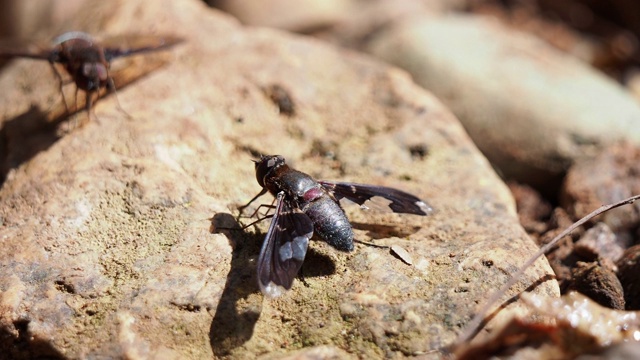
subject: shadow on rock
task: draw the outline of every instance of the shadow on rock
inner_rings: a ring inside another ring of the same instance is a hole
[[[35,338],[29,333],[29,320],[13,320],[13,329],[0,328],[0,347],[4,350],[0,358],[7,359],[65,359],[62,353],[55,349],[49,341]]]
[[[326,276],[336,274],[336,267],[334,262],[330,256],[321,253],[315,250],[311,245],[307,251],[303,265],[299,273],[299,277],[305,278]]]
[[[223,233],[228,239],[233,249],[230,269],[228,274],[226,283],[212,321],[209,334],[211,347],[215,356],[229,355],[234,349],[241,346],[252,337],[254,328],[262,310],[262,302],[263,298],[259,290],[255,273],[255,261],[250,261],[259,254],[262,235],[251,235],[244,232],[232,215],[225,213],[218,213],[211,220],[211,233]]]
[[[405,226],[401,224],[395,225],[375,224],[355,222],[351,221],[352,228],[359,230],[367,231],[367,236],[374,240],[394,237],[398,237],[402,238],[407,237],[417,232],[421,228],[414,226]]]
[[[51,122],[49,115],[38,108],[34,106],[24,113],[12,119],[8,120],[4,123],[0,132],[0,184],[4,183],[6,177],[10,170],[18,167],[23,163],[28,161],[40,152],[46,150],[61,138],[57,133],[57,125],[63,120],[63,116]],[[66,114],[64,118],[69,117]]]

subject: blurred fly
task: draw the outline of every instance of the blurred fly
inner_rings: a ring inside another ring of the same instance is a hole
[[[94,101],[93,97],[96,93],[96,101],[100,94],[101,90],[115,91],[115,84],[109,73],[111,61],[117,58],[142,53],[166,49],[181,42],[181,38],[170,36],[138,35],[125,35],[109,38],[102,41],[97,41],[89,34],[77,31],[65,33],[55,38],[50,45],[45,47],[27,43],[13,43],[6,41],[0,42],[0,57],[24,57],[34,59],[47,60],[51,65],[57,77],[65,106],[69,112],[66,99],[62,90],[64,83],[63,77],[55,64],[62,65],[76,86],[76,99],[78,90],[84,91],[86,95],[86,110],[90,111]]]

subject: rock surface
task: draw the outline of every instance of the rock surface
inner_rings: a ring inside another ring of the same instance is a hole
[[[335,0],[300,2],[285,0],[254,1],[248,0],[209,0],[207,3],[233,15],[243,23],[255,26],[267,26],[292,31],[304,32],[330,26],[342,20],[355,6],[354,1]]]
[[[640,172],[640,146],[634,146],[628,143],[614,145],[607,148],[590,161],[583,161],[578,163],[568,172],[564,182],[561,197],[562,205],[569,209],[570,214],[576,219],[582,218],[603,204],[610,204],[640,193],[640,180],[637,176]],[[627,206],[613,209],[595,220],[601,221],[608,225],[614,233],[630,239],[634,238],[635,232],[640,224],[640,204],[636,203]]]
[[[468,0],[398,0],[391,2],[384,0],[371,0],[364,2],[357,0],[338,0],[302,2],[294,0],[266,0],[258,2],[249,0],[206,0],[208,4],[231,14],[245,24],[253,26],[265,26],[297,32],[318,34],[328,31],[327,35],[335,34],[340,36],[331,40],[339,41],[358,38],[362,39],[381,25],[389,23],[399,16],[425,11],[438,12],[454,9],[462,9],[468,6]]]
[[[613,310],[602,306],[577,292],[570,292],[558,299],[550,298],[540,298],[531,294],[523,294],[522,301],[530,305],[530,312],[527,316],[515,317],[483,342],[474,344],[458,352],[458,359],[508,358],[521,359],[638,359],[637,335],[640,328],[640,313],[627,311]]]
[[[478,147],[505,175],[526,183],[538,185],[548,183],[577,161],[594,155],[601,149],[621,139],[640,145],[640,105],[624,88],[588,66],[555,50],[541,41],[503,26],[487,17],[459,16],[415,16],[397,21],[377,33],[365,48],[371,54],[409,71],[417,82],[440,98],[459,118]]]
[[[336,49],[318,41],[269,30],[247,28],[194,0],[137,1],[88,2],[69,28],[52,30],[55,34],[73,28],[95,33],[158,32],[184,36],[188,43],[172,50],[172,62],[117,92],[119,102],[132,119],[125,117],[112,96],[96,102],[95,115],[83,126],[72,126],[88,114],[75,114],[56,130],[49,127],[4,133],[2,159],[12,158],[1,189],[0,318],[1,344],[13,358],[54,357],[164,358],[255,357],[314,356],[401,357],[423,354],[450,344],[480,304],[537,249],[518,223],[511,195],[467,136],[455,117],[404,73],[363,56]],[[319,178],[380,184],[402,188],[428,200],[437,212],[428,218],[347,210],[359,240],[403,247],[411,254],[413,267],[381,249],[357,243],[355,252],[344,255],[321,242],[312,242],[303,270],[307,284],[296,280],[292,290],[277,300],[264,299],[255,278],[255,263],[268,222],[243,231],[213,231],[221,226],[236,226],[237,204],[244,203],[259,191],[251,160],[257,152],[282,154],[297,168]],[[18,59],[0,74],[2,125],[34,124],[33,120],[59,101],[58,87],[47,63]],[[559,291],[546,261],[540,259],[505,299],[531,286],[540,296],[557,297]],[[520,305],[515,302],[496,316],[496,322]]]

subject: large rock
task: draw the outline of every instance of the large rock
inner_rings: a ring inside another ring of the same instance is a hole
[[[487,18],[468,16],[428,16],[424,15],[401,18],[376,33],[366,47],[368,52],[410,72],[418,83],[431,91],[453,110],[483,153],[508,176],[530,184],[543,185],[562,173],[574,162],[592,156],[605,146],[623,139],[640,145],[640,104],[617,83],[575,59],[526,34],[517,32]]]
[[[206,2],[234,16],[244,24],[255,26],[265,26],[305,33],[317,33],[338,34],[342,39],[332,39],[338,41],[351,37],[358,38],[365,37],[381,25],[388,23],[399,16],[425,11],[437,12],[468,7],[468,0],[397,0],[393,1],[381,0],[369,0],[365,2],[358,0],[333,0],[311,1],[302,2],[295,0],[207,0]]]
[[[334,0],[303,2],[287,0],[269,0],[265,1],[243,0],[208,0],[207,3],[231,14],[245,24],[273,27],[293,31],[306,31],[326,27],[342,20],[353,9],[354,5],[352,1]]]
[[[182,35],[189,41],[171,51],[172,63],[117,91],[119,102],[131,118],[118,109],[114,96],[97,101],[91,121],[79,127],[87,113],[76,114],[56,128],[35,126],[48,108],[60,101],[57,84],[46,62],[19,59],[0,74],[3,131],[2,159],[7,175],[1,189],[0,330],[4,354],[14,358],[57,356],[73,358],[208,358],[213,355],[240,359],[274,352],[274,357],[307,347],[309,351],[294,356],[341,356],[345,351],[360,357],[400,357],[420,354],[449,344],[482,302],[537,249],[519,225],[510,194],[456,120],[436,99],[414,84],[406,73],[353,53],[341,51],[320,42],[269,30],[246,29],[195,0],[88,2],[70,27],[96,33],[152,32]],[[212,226],[235,226],[236,207],[259,191],[251,160],[256,152],[282,154],[298,168],[320,178],[356,181],[402,188],[428,200],[437,210],[431,217],[370,213],[347,209],[359,240],[404,247],[415,264],[411,267],[383,249],[357,244],[354,253],[341,253],[321,242],[312,242],[303,270],[307,282],[296,281],[291,291],[277,300],[264,299],[258,289],[254,266],[268,223],[242,231],[212,231]],[[559,291],[546,261],[540,259],[505,299],[531,286],[542,296],[556,297]],[[157,54],[144,54],[130,70],[142,69]]]

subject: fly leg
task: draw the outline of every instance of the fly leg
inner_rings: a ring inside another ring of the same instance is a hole
[[[259,193],[255,196],[246,204],[242,206],[238,207],[239,213],[239,218],[246,207],[247,208],[252,202],[253,202],[260,197],[267,193],[268,190],[265,188],[263,188],[260,193]]]

